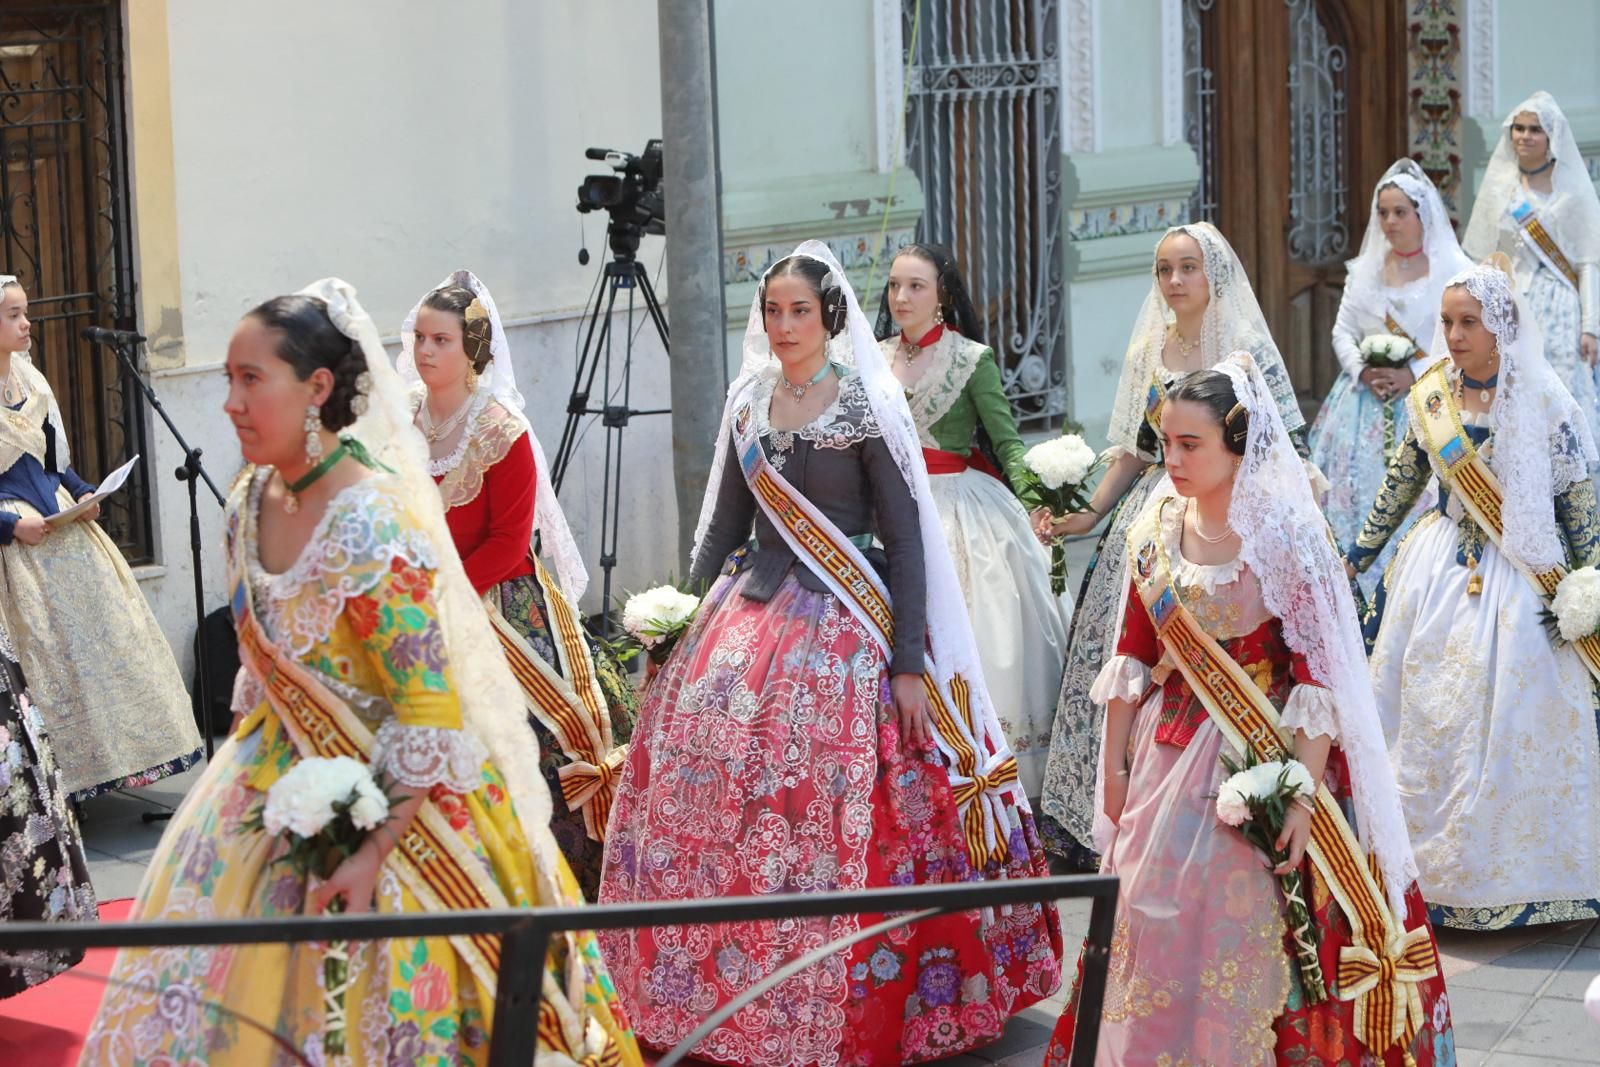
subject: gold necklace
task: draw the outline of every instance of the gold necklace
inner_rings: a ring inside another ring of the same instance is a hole
[[[419,409],[419,427],[430,444],[437,443],[456,429],[465,417],[474,399],[474,394],[469,392],[467,399],[454,413],[441,422],[435,423],[425,397]]]
[[[1177,342],[1181,356],[1186,357],[1191,353],[1200,347],[1201,341],[1187,342],[1175,324],[1172,329],[1174,337]]]

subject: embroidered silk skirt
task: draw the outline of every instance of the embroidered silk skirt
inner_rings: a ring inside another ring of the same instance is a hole
[[[1386,602],[1370,660],[1374,689],[1423,886],[1436,924],[1473,930],[1600,917],[1600,745],[1594,683],[1572,647],[1554,645],[1540,620],[1541,601],[1526,578],[1491,544],[1477,566],[1482,593],[1468,594],[1469,569],[1458,562],[1458,524],[1437,510],[1425,515],[1402,545],[1386,576]],[[1559,827],[1560,848],[1549,847]]]
[[[493,1025],[493,988],[449,939],[429,936],[350,944],[350,986],[345,997],[348,1060],[324,1055],[323,945],[242,945],[121,951],[80,1061],[82,1067],[163,1067],[180,1062],[281,1067],[309,1063],[486,1065]],[[269,711],[267,721],[227,740],[169,823],[144,876],[130,919],[156,921],[301,915],[308,881],[280,861],[288,841],[251,825],[265,801],[265,789],[299,758]],[[545,983],[547,1007],[554,1007],[560,1023],[549,1033],[540,1021],[539,1062],[594,1062],[629,1066],[641,1063],[626,1023],[609,1009],[614,998],[592,934],[553,942],[544,975],[505,975],[501,980]],[[577,904],[578,888],[558,856],[556,899],[549,899],[499,772],[486,761],[477,790],[462,795],[437,784],[429,795],[469,858],[468,877],[490,879],[512,907]],[[378,873],[374,912],[419,913],[428,910],[388,862]],[[567,994],[558,1007],[550,991]]]
[[[986,684],[1008,743],[1017,759],[1021,781],[1029,798],[1040,794],[1065,659],[1071,596],[1050,593],[1050,555],[1032,533],[1026,510],[1004,484],[992,476],[970,468],[960,473],[930,475],[930,486],[971,619]]]
[[[97,919],[97,906],[76,821],[57,773],[40,711],[29,701],[19,669],[6,653],[5,637],[0,633],[0,921],[88,922]],[[15,995],[63,971],[81,960],[82,953],[60,950],[35,950],[21,953],[17,965],[0,964],[0,998]]]
[[[1374,1062],[1355,1039],[1353,1002],[1334,999],[1307,1006],[1284,915],[1281,892],[1261,853],[1215,815],[1215,796],[1227,773],[1219,760],[1226,741],[1208,719],[1185,747],[1155,741],[1163,695],[1156,689],[1135,715],[1127,806],[1105,852],[1103,870],[1121,879],[1096,1064],[1102,1067],[1144,1067],[1165,1063],[1252,1065],[1316,1063],[1325,1067],[1363,1067]],[[1424,1022],[1409,1049],[1419,1067],[1454,1065],[1454,1044],[1442,976],[1421,983]],[[1340,949],[1351,944],[1350,927],[1309,859],[1303,864],[1325,977],[1336,976]],[[1047,1067],[1066,1067],[1076,1027],[1076,993],[1058,1024],[1045,1060]],[[1349,814],[1349,788],[1342,757],[1335,750],[1326,780]],[[1426,922],[1415,885],[1408,896],[1408,929]],[[1397,1046],[1380,1062],[1400,1067],[1405,1056]]]
[[[551,832],[575,875],[587,902],[596,900],[603,861],[604,843],[588,836],[582,811],[572,812],[563,800],[558,770],[569,762],[551,730],[535,716],[528,717],[540,744],[540,770],[552,797]],[[528,642],[529,647],[559,674],[560,668],[544,593],[536,576],[527,575],[501,583],[491,591],[511,627]],[[593,660],[601,690],[609,712],[614,741],[618,746],[629,741],[638,709],[629,682],[615,662],[585,631],[583,636]]]
[[[1111,658],[1117,641],[1122,599],[1127,588],[1126,543],[1128,531],[1166,472],[1158,463],[1145,469],[1124,495],[1099,542],[1085,575],[1076,605],[1040,801],[1040,826],[1047,848],[1085,867],[1093,868],[1095,795],[1104,709],[1089,698],[1089,692],[1106,661]]]
[[[1009,861],[978,872],[970,866],[947,773],[936,755],[904,753],[888,699],[886,661],[866,629],[830,594],[806,590],[791,573],[767,604],[740,597],[744,576],[724,576],[714,584],[694,622],[646,692],[610,822],[602,903],[853,890],[870,887],[1041,875],[1046,871],[1030,817],[1012,837]],[[986,916],[971,911],[928,920],[842,948],[786,980],[722,1023],[694,1051],[703,1060],[756,1067],[917,1063],[949,1056],[999,1038],[1008,1016],[1051,993],[1059,985],[1059,923],[1054,909],[1030,906]],[[881,920],[881,916],[840,917],[606,931],[599,936],[622,1002],[642,1042],[663,1049],[678,1043],[715,1011],[784,964]]]
[[[111,789],[137,787],[182,770],[200,759],[201,743],[190,700],[172,652],[123,556],[98,525],[81,521],[56,529],[35,547],[18,542],[0,547],[0,622],[11,635],[31,691],[46,720],[63,788],[80,799]],[[0,508],[22,516],[39,514],[25,502],[7,499]],[[61,490],[63,507],[71,502]]]

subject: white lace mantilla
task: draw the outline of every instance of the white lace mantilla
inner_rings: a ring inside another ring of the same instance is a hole
[[[374,475],[341,490],[332,498],[312,535],[289,570],[272,575],[260,564],[259,553],[252,553],[248,563],[258,616],[270,636],[298,659],[329,636],[347,600],[372,590],[386,572],[386,566],[369,566],[374,562],[385,564],[397,558],[419,568],[434,570],[438,562],[424,533],[405,518],[403,506],[382,475]],[[246,544],[259,546],[258,520],[262,494],[272,472],[270,468],[259,469],[251,489]]]
[[[781,471],[798,440],[810,441],[815,448],[843,450],[870,438],[882,435],[862,381],[857,375],[841,378],[837,396],[816,418],[802,427],[792,430],[773,429],[770,419],[770,405],[777,383],[777,374],[770,374],[756,383],[751,401],[758,434],[769,438],[772,467]]]
[[[487,749],[479,739],[464,729],[407,725],[394,718],[385,720],[376,732],[370,756],[371,765],[390,779],[409,788],[430,788],[441,784],[453,793],[470,794],[482,784],[482,767],[488,756]]]

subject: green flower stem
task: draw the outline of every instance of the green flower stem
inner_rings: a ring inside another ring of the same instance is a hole
[[[346,1034],[347,1018],[345,1002],[349,981],[349,956],[350,944],[346,939],[328,942],[323,958],[324,984],[324,1052],[328,1055],[344,1055],[347,1050]],[[334,898],[326,909],[330,913],[341,913],[345,910],[341,898]]]

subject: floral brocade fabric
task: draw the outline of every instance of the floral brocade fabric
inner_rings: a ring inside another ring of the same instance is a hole
[[[559,663],[544,595],[536,575],[528,575],[500,583],[490,594],[497,597],[504,617],[536,654],[559,673]],[[582,811],[574,812],[561,802],[553,803],[551,830],[557,844],[572,869],[587,901],[597,900],[605,846],[587,835]],[[615,660],[585,630],[584,639],[592,657],[601,692],[607,704],[615,745],[626,744],[632,734],[638,701],[630,683]],[[552,732],[533,715],[528,719],[538,738],[540,749],[540,771],[554,799],[562,795],[558,770],[569,761]]]
[[[748,573],[718,579],[689,629],[647,690],[611,821],[601,903],[829,891],[1043,874],[1038,838],[1028,818],[1011,837],[1009,861],[980,872],[970,866],[947,770],[931,752],[905,753],[888,700],[885,658],[866,630],[832,595],[805,589],[791,573],[764,604],[739,595]],[[986,916],[969,911],[917,922],[833,952],[788,978],[716,1028],[693,1053],[710,1062],[768,1067],[906,1064],[948,1057],[1000,1038],[1009,1015],[1048,995],[1059,984],[1059,926],[1054,910],[1028,906]],[[689,1035],[711,1012],[791,960],[878,922],[884,917],[839,915],[823,918],[607,931],[601,941],[622,1000],[644,1043],[664,1049]]]

